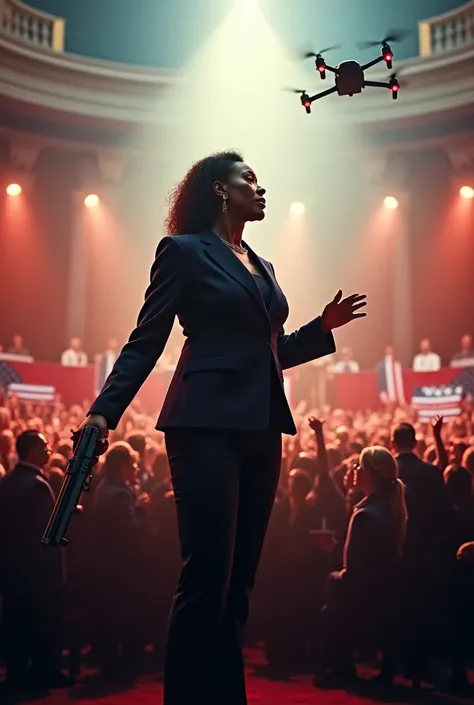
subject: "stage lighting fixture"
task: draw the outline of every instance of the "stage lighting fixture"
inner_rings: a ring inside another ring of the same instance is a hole
[[[88,208],[92,208],[96,207],[99,203],[99,199],[98,195],[94,194],[90,194],[85,197],[84,201],[84,205]]]
[[[304,214],[305,212],[305,207],[303,203],[299,202],[295,202],[291,204],[290,208],[290,212],[294,215],[299,216]]]
[[[468,200],[474,199],[474,189],[470,186],[466,185],[461,187],[459,192],[461,197],[464,199],[470,199]]]
[[[19,196],[22,192],[22,188],[19,184],[15,183],[11,183],[6,187],[6,191],[7,195],[12,197]]]
[[[398,207],[399,203],[397,199],[393,196],[388,196],[384,198],[384,202],[383,202],[386,209],[391,210],[396,210]]]

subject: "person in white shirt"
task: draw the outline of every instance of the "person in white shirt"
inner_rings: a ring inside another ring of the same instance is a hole
[[[474,367],[474,350],[473,337],[469,334],[462,335],[460,346],[460,350],[453,355],[450,365],[451,367],[456,368]]]
[[[88,364],[88,358],[86,353],[82,349],[82,340],[78,337],[73,337],[70,341],[70,347],[61,354],[61,364],[64,366],[74,366],[83,367]]]
[[[420,343],[420,352],[413,358],[413,370],[417,372],[438,371],[441,367],[441,360],[440,356],[431,350],[431,343],[429,339],[423,339]]]
[[[346,347],[341,350],[341,359],[335,363],[332,367],[332,371],[334,374],[351,373],[356,373],[360,371],[360,366],[356,361],[352,359],[352,352],[350,348]]]

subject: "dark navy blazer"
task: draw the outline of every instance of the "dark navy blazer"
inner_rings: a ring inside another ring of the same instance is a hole
[[[243,430],[265,430],[271,425],[284,433],[296,432],[283,389],[283,370],[334,352],[335,346],[332,334],[324,334],[320,316],[287,336],[282,329],[289,312],[287,301],[275,278],[273,266],[258,256],[246,245],[251,259],[266,279],[271,289],[271,300],[267,311],[255,278],[215,233],[208,231],[163,238],[159,243],[149,285],[137,324],[90,412],[104,415],[113,429],[158,360],[168,339],[176,314],[181,324],[186,340],[158,420],[157,429],[164,430],[171,427],[196,427]]]

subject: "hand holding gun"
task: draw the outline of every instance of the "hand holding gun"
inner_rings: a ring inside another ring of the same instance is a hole
[[[107,428],[105,418],[91,415],[72,436],[74,444],[74,454],[68,464],[65,477],[46,528],[42,540],[43,544],[52,546],[67,545],[66,533],[72,516],[75,512],[82,511],[82,507],[78,505],[82,492],[88,490],[92,475],[92,469],[98,460],[98,456],[107,450]]]

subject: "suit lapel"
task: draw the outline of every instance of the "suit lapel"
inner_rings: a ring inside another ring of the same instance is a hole
[[[247,268],[243,265],[233,253],[228,246],[225,245],[217,235],[212,232],[206,232],[200,235],[201,241],[206,244],[206,251],[210,258],[229,275],[247,290],[268,320],[268,313],[266,309],[258,286],[254,278]],[[254,252],[246,245],[252,255],[260,264],[265,273],[268,274],[268,270]],[[274,285],[270,280],[272,290]]]

